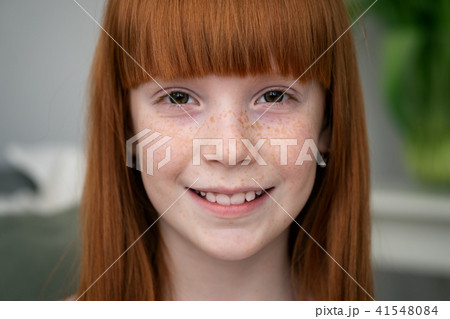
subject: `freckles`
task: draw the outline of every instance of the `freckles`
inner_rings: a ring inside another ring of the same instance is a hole
[[[262,125],[261,125],[260,121],[257,121],[254,125],[253,123],[253,127],[257,130],[261,130],[262,129]],[[249,125],[247,128],[250,127]]]
[[[306,136],[310,137],[312,123],[309,120],[307,116],[295,116],[290,119],[283,124],[280,129],[281,135],[288,138],[297,138],[299,143]]]
[[[192,126],[189,126],[188,130],[189,132],[189,136],[195,137],[197,134],[200,128],[201,127],[194,126],[196,127]]]
[[[177,215],[181,216],[186,217],[186,213],[185,211],[179,202],[178,202],[170,209],[176,212],[177,214]],[[174,198],[176,198],[177,194],[175,194]]]

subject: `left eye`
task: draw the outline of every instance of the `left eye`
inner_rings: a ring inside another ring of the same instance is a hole
[[[257,103],[277,103],[282,102],[290,97],[282,91],[278,90],[272,90],[263,94],[257,101]]]

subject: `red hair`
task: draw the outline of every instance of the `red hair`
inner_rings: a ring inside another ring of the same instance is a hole
[[[83,244],[80,281],[77,293],[81,300],[161,300],[170,296],[170,279],[164,259],[164,244],[157,223],[96,282],[99,276],[159,217],[143,187],[140,172],[126,166],[125,141],[134,134],[130,118],[129,89],[151,80],[145,70],[154,77],[166,78],[203,76],[211,73],[219,75],[238,75],[270,73],[275,69],[283,75],[298,77],[349,27],[344,1],[330,0],[305,0],[279,1],[265,0],[171,1],[167,0],[149,1],[107,1],[102,26],[143,68],[139,67],[104,31],[100,34],[90,75],[90,107],[88,112],[87,155],[87,172],[81,207],[81,221]],[[295,223],[291,223],[288,249],[291,260],[292,283],[298,299],[328,300],[370,300],[373,293],[370,252],[369,177],[368,152],[363,99],[352,36],[348,31],[309,70],[300,80],[317,79],[326,90],[326,121],[331,133],[328,167],[318,170],[312,194],[296,221],[359,283],[360,287],[314,242]]]

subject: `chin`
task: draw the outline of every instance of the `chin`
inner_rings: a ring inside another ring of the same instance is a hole
[[[231,249],[221,249],[223,250],[211,249],[204,251],[211,257],[219,260],[228,261],[241,261],[246,259],[250,257],[255,254],[257,250],[255,252],[244,249],[237,250],[233,248],[229,248]]]
[[[252,256],[258,252],[262,247],[255,242],[254,238],[244,238],[237,236],[233,238],[206,238],[199,248],[203,250],[207,254],[211,257],[217,259],[227,261],[238,261],[246,259]]]

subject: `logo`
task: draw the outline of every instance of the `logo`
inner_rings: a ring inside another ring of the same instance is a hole
[[[155,151],[173,138],[169,136],[163,136],[153,144],[148,147],[146,147],[156,139],[162,135],[162,134],[156,131],[146,137],[147,134],[153,132],[149,129],[144,129],[126,141],[126,165],[131,168],[133,167],[133,144],[138,141],[136,145],[136,169],[142,172],[142,164],[144,160],[144,149],[146,152],[147,157],[146,168],[146,173],[149,175],[153,175],[153,168],[154,164],[153,155],[154,151]],[[171,159],[171,148],[169,145],[165,150],[165,157],[161,161],[157,163],[157,168],[159,169],[168,163]],[[138,140],[144,137],[146,136],[143,140],[139,141]]]
[[[154,174],[154,152],[173,138],[149,129],[144,129],[126,141],[126,165],[131,168],[133,167],[133,147],[135,147],[136,159],[136,170],[143,171],[144,151],[146,154],[146,173],[150,175]],[[224,139],[220,138],[194,138],[192,142],[192,164],[195,166],[201,165],[201,146],[215,146],[215,154],[204,154],[204,158],[208,160],[223,160],[224,155],[223,152]],[[305,139],[295,162],[295,165],[301,165],[306,161],[315,161],[320,167],[326,167],[326,164],[321,155],[313,139]],[[241,138],[240,140],[250,154],[239,165],[246,166],[251,162],[251,155],[258,165],[266,166],[267,164],[259,152],[267,139],[260,139],[254,144],[248,139]],[[279,151],[280,165],[288,165],[288,146],[297,146],[297,139],[287,138],[276,138],[274,139],[269,139],[270,146],[277,147]],[[228,139],[228,165],[237,165],[236,160],[237,151],[236,148],[237,139]],[[171,160],[171,146],[165,147],[165,157],[156,164],[157,169],[161,168]]]

